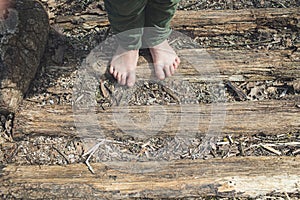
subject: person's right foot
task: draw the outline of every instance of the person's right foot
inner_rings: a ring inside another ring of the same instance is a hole
[[[126,50],[119,46],[115,54],[112,59],[110,66],[110,72],[120,85],[128,85],[126,86],[131,87],[135,84],[136,76],[136,70],[138,59],[139,50]]]

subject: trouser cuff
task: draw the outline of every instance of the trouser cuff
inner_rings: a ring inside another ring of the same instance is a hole
[[[142,40],[143,38],[143,48],[150,48],[159,44],[166,40],[170,35],[172,31],[170,28],[163,28],[156,26],[154,27],[146,27],[145,26]]]
[[[142,42],[143,28],[135,28],[137,29],[133,29],[122,32],[117,34],[116,36],[118,44],[123,48],[127,50],[137,50],[141,48],[142,46]]]

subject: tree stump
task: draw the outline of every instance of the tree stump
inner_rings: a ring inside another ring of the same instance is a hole
[[[33,78],[34,78],[41,60],[48,37],[49,25],[47,13],[39,2],[34,0],[18,0],[8,10],[9,12],[5,19],[0,19],[0,112],[3,113],[15,112],[24,95],[28,89]]]

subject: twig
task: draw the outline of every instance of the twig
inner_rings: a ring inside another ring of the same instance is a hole
[[[217,146],[222,145],[227,145],[231,143],[228,141],[224,141],[226,142],[217,142],[216,144]]]
[[[163,90],[168,94],[178,103],[180,103],[180,98],[170,89],[166,87],[162,87]]]
[[[243,101],[247,100],[247,95],[237,86],[233,83],[232,83],[229,81],[227,81],[226,85],[237,95],[238,99],[238,100]]]
[[[269,146],[264,144],[260,144],[261,147],[279,156],[283,154],[279,151]]]
[[[226,136],[230,143],[231,146],[234,142],[232,139],[233,138],[229,135]]]
[[[276,44],[280,43],[282,41],[273,41],[273,39],[268,39],[270,40],[259,41],[255,42],[243,43],[227,44],[221,45],[214,45],[210,47],[218,48],[229,47],[244,46],[250,45],[263,44],[265,43]]]
[[[264,145],[273,146],[300,146],[300,142],[287,142],[285,143],[278,143],[266,144]]]
[[[58,149],[53,145],[52,144],[52,148],[55,150],[66,160],[67,164],[70,164],[70,162],[65,154]]]
[[[90,171],[91,171],[91,173],[95,174],[95,173],[92,167],[89,162],[90,159],[95,152],[96,152],[100,145],[100,143],[97,144],[93,147],[85,154],[82,156],[89,155],[87,159],[86,158],[85,163]]]
[[[291,153],[294,155],[296,155],[300,153],[300,149],[298,149],[294,151]]]
[[[291,200],[288,194],[286,193],[288,192],[284,192],[284,196],[285,195],[287,200]]]
[[[100,145],[104,143],[104,142],[108,140],[102,140],[102,141],[93,146],[89,151],[83,154],[83,158],[84,157],[87,155],[89,155],[87,159],[84,161],[88,168],[91,172],[91,173],[95,174],[95,173],[92,167],[89,162],[90,159],[98,149]]]

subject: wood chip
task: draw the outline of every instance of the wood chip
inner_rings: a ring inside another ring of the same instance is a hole
[[[100,89],[102,94],[104,98],[108,98],[109,97],[109,93],[107,89],[104,84],[104,81],[100,80]]]

